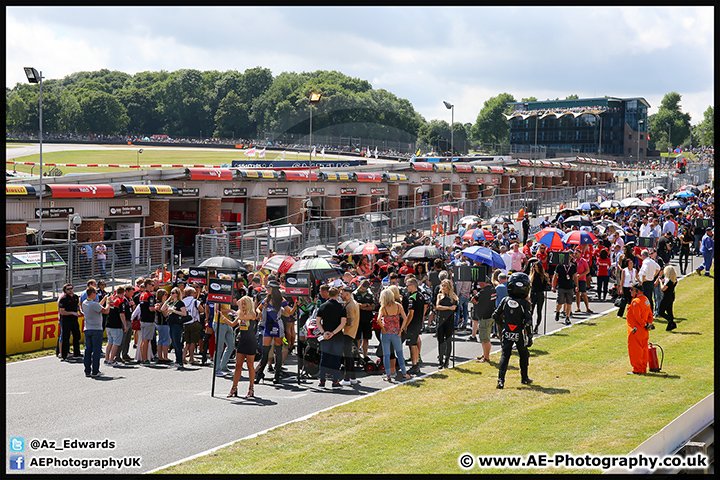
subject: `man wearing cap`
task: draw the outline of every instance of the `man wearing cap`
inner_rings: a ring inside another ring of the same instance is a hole
[[[346,325],[343,329],[343,338],[344,342],[343,349],[344,375],[344,380],[339,383],[342,385],[348,386],[358,384],[355,374],[353,346],[358,329],[360,313],[359,307],[353,296],[353,288],[350,286],[344,286],[340,293],[347,315]]]
[[[367,358],[368,349],[369,345],[369,341],[372,336],[372,326],[373,312],[376,307],[375,297],[370,289],[371,283],[366,279],[361,281],[358,287],[353,293],[354,300],[358,304],[359,312],[359,323],[355,338],[358,343],[358,349],[362,351],[363,358]]]
[[[708,227],[705,234],[702,238],[701,242],[700,251],[704,260],[702,264],[695,270],[699,276],[704,269],[706,271],[705,276],[710,276],[710,269],[712,264],[714,252],[714,232],[712,227]]]
[[[646,248],[641,251],[642,264],[638,273],[638,277],[642,284],[642,292],[649,300],[651,308],[651,314],[654,307],[653,300],[653,295],[655,278],[661,270],[659,265],[650,257],[650,253]]]
[[[630,292],[633,299],[628,307],[627,314],[627,335],[628,349],[632,370],[629,374],[643,374],[647,372],[649,330],[654,328],[653,321],[653,315],[650,301],[643,293],[643,286],[637,283],[630,286]]]

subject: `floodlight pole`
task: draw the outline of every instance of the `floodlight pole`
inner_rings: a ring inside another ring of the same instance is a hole
[[[446,108],[451,110],[451,143],[450,162],[451,166],[450,179],[450,199],[454,200],[453,188],[454,184],[453,158],[454,152],[454,105],[446,101],[442,101]]]
[[[40,254],[40,266],[38,296],[38,300],[42,302],[43,296],[43,260],[42,241],[43,235],[42,226],[43,210],[42,206],[43,188],[43,173],[42,150],[42,126],[43,122],[42,99],[42,71],[38,72],[34,67],[25,67],[24,69],[29,83],[39,83],[39,162],[40,166],[39,185],[39,213],[38,218],[39,222],[38,231],[38,243]]]

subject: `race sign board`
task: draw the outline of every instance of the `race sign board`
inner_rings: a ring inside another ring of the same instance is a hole
[[[232,303],[233,283],[233,279],[225,279],[211,278],[208,283],[208,294],[207,301],[212,302],[229,305]]]
[[[286,275],[285,280],[285,293],[287,294],[301,296],[310,296],[311,283],[310,274],[309,272],[297,272],[299,273]]]

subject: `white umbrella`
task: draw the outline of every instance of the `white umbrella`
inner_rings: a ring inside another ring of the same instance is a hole
[[[607,200],[599,204],[600,209],[604,209],[617,208],[622,207],[622,205],[619,201],[615,200]]]
[[[650,193],[647,189],[643,188],[635,191],[635,194],[638,195],[646,195]]]
[[[657,194],[658,193],[666,192],[667,190],[665,187],[661,186],[656,186],[651,189],[652,192]]]
[[[629,197],[620,201],[624,207],[642,207],[649,208],[649,205],[638,198],[633,197]]]

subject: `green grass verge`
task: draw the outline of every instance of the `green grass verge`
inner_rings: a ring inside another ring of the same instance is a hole
[[[650,341],[661,345],[665,352],[663,371],[642,376],[625,374],[631,370],[627,350],[625,321],[613,313],[538,339],[531,349],[530,374],[536,381],[532,386],[520,385],[517,354],[512,356],[504,390],[495,390],[499,355],[494,353],[492,365],[469,363],[330,410],[307,420],[286,425],[255,438],[241,441],[206,456],[165,469],[160,473],[462,473],[457,459],[465,451],[474,455],[525,455],[529,453],[625,455],[714,390],[714,278],[691,276],[680,283],[675,304],[678,330],[666,333],[664,320],[650,333]],[[471,472],[494,473],[600,473],[600,470],[570,469],[475,469]]]
[[[139,155],[138,163],[138,146],[118,147],[120,149],[94,150],[84,150],[43,153],[44,172],[52,168],[46,165],[50,163],[60,164],[99,165],[115,164],[132,166],[138,164],[142,167],[154,164],[179,164],[217,166],[224,164],[230,164],[234,160],[253,160],[243,153],[245,149],[224,149],[210,150],[187,148],[170,150],[161,148],[143,147],[143,153]],[[64,173],[86,173],[90,171],[85,167],[66,167],[60,166],[59,169]],[[95,173],[114,172],[124,170],[117,167],[92,167],[91,171]],[[309,157],[307,153],[286,152],[286,160],[305,159]],[[14,159],[19,162],[34,162],[39,163],[39,155],[30,155]],[[15,165],[16,171],[30,173],[32,166],[28,165]],[[267,152],[265,159],[270,160],[282,158],[282,153]],[[6,168],[12,169],[12,164],[7,164]],[[35,173],[38,171],[36,166]]]

